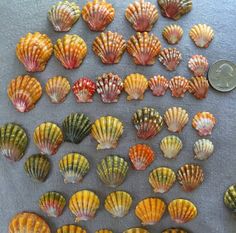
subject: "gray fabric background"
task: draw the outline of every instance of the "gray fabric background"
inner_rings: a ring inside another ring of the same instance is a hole
[[[141,225],[139,221],[134,214],[134,209],[138,201],[145,197],[158,196],[164,199],[167,203],[173,199],[181,197],[191,200],[198,206],[199,214],[197,218],[183,227],[194,233],[236,233],[236,223],[233,217],[225,208],[222,200],[225,189],[236,181],[235,131],[236,127],[235,112],[236,90],[226,94],[222,94],[210,89],[208,98],[200,102],[188,94],[182,99],[175,99],[171,97],[169,91],[163,98],[154,98],[148,90],[143,101],[137,101],[127,102],[125,92],[121,97],[119,103],[106,105],[101,102],[98,95],[95,95],[93,104],[76,104],[71,92],[64,103],[59,105],[51,105],[45,93],[33,110],[25,114],[19,113],[14,109],[7,96],[7,86],[10,80],[16,76],[26,73],[22,65],[18,61],[15,55],[15,46],[19,39],[27,33],[38,31],[48,34],[54,43],[58,37],[62,37],[64,33],[55,33],[47,19],[47,11],[56,0],[0,0],[0,7],[1,24],[0,31],[1,42],[0,47],[0,125],[9,122],[15,122],[21,124],[27,129],[28,135],[32,138],[34,128],[39,124],[45,121],[52,121],[60,125],[65,116],[72,112],[83,112],[89,115],[93,121],[100,116],[110,114],[119,118],[124,122],[125,130],[117,149],[96,151],[96,142],[89,136],[79,145],[64,143],[55,157],[50,157],[52,169],[48,180],[42,184],[36,184],[26,176],[23,170],[23,164],[30,155],[38,152],[31,138],[27,153],[20,162],[12,163],[0,157],[0,233],[7,233],[7,225],[13,215],[22,211],[33,211],[45,217],[53,232],[61,225],[72,223],[74,219],[67,206],[62,216],[56,219],[46,217],[38,208],[38,198],[45,192],[52,190],[62,192],[68,201],[73,193],[79,190],[86,189],[94,190],[101,199],[101,205],[94,220],[79,224],[90,232],[103,228],[108,228],[116,232],[121,232],[128,228]],[[190,122],[180,135],[185,147],[176,161],[167,161],[162,157],[159,147],[159,141],[169,133],[165,127],[158,136],[146,142],[152,146],[157,156],[154,163],[145,172],[138,172],[130,169],[126,181],[117,189],[129,191],[133,197],[133,204],[131,210],[127,216],[121,219],[113,219],[109,213],[104,210],[103,201],[107,194],[113,190],[102,185],[96,174],[96,165],[106,154],[117,153],[127,158],[128,148],[136,143],[146,143],[137,139],[134,128],[131,123],[131,116],[136,109],[145,106],[151,106],[157,108],[162,115],[169,106],[182,106],[190,113],[190,119],[199,111],[210,111],[215,115],[218,121],[211,138],[215,145],[215,155],[207,161],[200,163],[205,171],[205,181],[199,189],[192,193],[183,193],[177,183],[166,195],[155,195],[152,191],[147,180],[149,172],[154,168],[163,165],[168,166],[176,170],[185,163],[193,162],[192,145],[198,137]],[[87,42],[88,48],[88,54],[82,66],[78,69],[70,71],[65,70],[54,57],[51,58],[45,71],[41,73],[34,74],[40,81],[44,88],[47,79],[55,75],[64,75],[68,77],[71,83],[85,75],[94,79],[103,72],[114,72],[123,77],[132,72],[139,72],[149,76],[156,74],[163,74],[170,78],[175,75],[191,76],[186,64],[190,56],[194,54],[202,54],[208,57],[210,65],[218,59],[228,59],[235,62],[236,58],[235,38],[236,0],[205,0],[197,1],[193,0],[193,11],[177,22],[184,28],[184,36],[177,48],[181,50],[183,55],[183,60],[177,71],[171,73],[165,71],[159,62],[150,67],[143,67],[135,66],[126,52],[119,65],[104,66],[91,50],[91,44],[98,33],[90,32],[81,18],[69,33],[78,33]],[[58,161],[66,152],[77,151],[88,156],[91,165],[91,169],[81,185],[64,184],[58,169]],[[189,29],[196,23],[207,23],[214,28],[216,36],[209,48],[205,50],[197,49],[188,36]],[[119,1],[111,0],[116,10],[115,21],[106,29],[122,33],[127,40],[135,32],[124,18],[124,10],[131,1]],[[165,228],[177,226],[166,213],[160,223],[148,228],[152,232],[160,233]],[[164,47],[169,46],[162,40],[161,31],[164,26],[174,22],[160,16],[152,32],[158,35]],[[78,4],[82,7],[86,1],[80,0]],[[156,0],[150,1],[156,4]]]

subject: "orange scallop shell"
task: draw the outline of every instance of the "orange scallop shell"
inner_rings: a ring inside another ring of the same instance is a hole
[[[156,96],[161,96],[165,95],[166,92],[169,86],[169,82],[164,76],[158,75],[157,76],[153,76],[148,82],[150,90],[151,90],[153,95]]]
[[[188,66],[190,70],[191,70],[195,77],[196,76],[204,76],[206,73],[208,69],[208,63],[207,58],[201,55],[193,55],[190,59],[188,63]]]
[[[189,92],[193,94],[197,99],[202,99],[206,98],[208,93],[209,85],[207,78],[206,78],[202,76],[200,77],[194,77],[190,79],[189,84]]]
[[[176,76],[172,78],[169,83],[169,87],[172,93],[172,96],[174,97],[181,98],[179,97],[184,97],[185,92],[188,90],[189,86],[189,81],[185,78],[181,76]]]
[[[163,30],[162,35],[167,42],[172,45],[176,44],[181,40],[183,35],[183,30],[181,26],[173,24],[175,25],[170,25],[166,26]]]

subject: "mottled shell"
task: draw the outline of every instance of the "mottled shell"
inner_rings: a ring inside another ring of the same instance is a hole
[[[64,0],[62,1],[61,1],[52,6],[48,13],[48,18],[49,20],[52,24],[55,31],[64,32],[66,32],[70,30],[75,23],[76,23],[80,16],[80,7],[75,3],[77,2],[72,2]]]
[[[167,90],[169,85],[169,82],[164,76],[158,75],[156,76],[151,77],[149,81],[148,82],[149,87],[152,92],[153,95],[156,96],[161,96],[165,95],[165,94]]]
[[[28,75],[23,75],[25,76],[19,76],[12,80],[11,81],[9,85],[7,90],[9,99],[10,99],[14,107],[20,112],[27,112],[34,108],[36,103],[40,98],[42,94],[42,89],[41,85],[37,79]]]
[[[191,202],[187,200],[183,199],[176,199],[172,201],[171,201],[168,206],[168,211],[172,220],[176,222],[178,224],[183,224],[193,220],[197,215],[197,207]]]
[[[200,139],[194,143],[194,159],[201,160],[205,160],[209,158],[213,153],[214,151],[214,147],[213,143],[210,140],[206,139]]]
[[[114,233],[110,230],[106,229],[102,229],[95,231],[95,233]]]
[[[24,37],[21,38],[18,43],[16,47],[16,53],[17,57],[19,60],[24,66],[27,72],[40,72],[44,70],[48,61],[50,58],[53,52],[53,45],[50,39],[46,34],[42,34],[38,32],[34,32],[36,33],[29,33]]]
[[[149,233],[149,231],[143,228],[135,227],[137,228],[130,228],[124,231],[123,233]]]
[[[197,47],[204,48],[208,48],[210,44],[214,37],[214,33],[213,29],[209,26],[205,24],[199,24],[192,27],[189,33],[190,38],[191,38]]]
[[[188,62],[188,67],[194,75],[195,76],[204,76],[208,70],[208,62],[207,58],[201,55],[193,55]]]
[[[184,97],[185,92],[189,89],[189,81],[185,78],[181,76],[176,76],[172,78],[169,82],[169,87],[172,93],[172,96],[177,98]]]
[[[206,78],[202,76],[200,77],[194,77],[189,80],[189,92],[193,94],[197,99],[202,99],[206,98],[208,93],[209,85],[207,78]]]
[[[43,218],[40,217],[34,213],[27,212],[23,212],[17,214],[10,220],[8,228],[8,233],[51,233],[51,231],[48,225]]]
[[[130,208],[132,203],[132,198],[130,194],[126,192],[122,191],[116,191],[111,193],[106,197],[104,206],[107,211],[114,217],[123,217],[128,214]]]
[[[224,202],[225,206],[235,214],[236,212],[236,184],[231,185],[225,192],[224,195]]]
[[[110,116],[106,116],[98,119],[93,123],[91,133],[92,137],[98,142],[97,149],[97,150],[102,149],[109,149],[116,148],[118,144],[119,139],[123,133],[123,123],[118,119],[114,117]]]
[[[170,228],[165,230],[161,233],[189,233],[187,231],[181,228]]]
[[[64,183],[74,183],[78,184],[81,183],[84,177],[88,172],[90,167],[89,162],[86,157],[78,153],[69,153],[65,155],[64,155],[60,161],[59,162],[59,168],[61,173],[64,178]]]
[[[82,38],[77,35],[73,34],[72,35],[68,34],[67,34],[62,38],[57,40],[56,44],[54,46],[54,54],[56,57],[66,69],[74,69],[79,67],[87,54],[87,46],[85,42]]]
[[[147,198],[145,199],[144,199],[138,203],[135,209],[135,214],[141,221],[142,225],[153,225],[159,222],[161,219],[164,213],[166,208],[166,204],[161,199],[157,198]]]
[[[55,124],[50,122],[46,122],[41,124],[35,128],[33,137],[35,145],[36,145],[42,154],[52,155],[56,154],[59,148],[63,141],[63,137],[62,130]]]
[[[100,96],[104,104],[105,103],[114,103],[118,102],[119,98],[119,96],[121,93],[123,89],[123,82],[121,78],[116,74],[112,73],[105,73],[103,74],[97,78],[96,83],[96,88],[97,92]]]
[[[104,31],[107,26],[114,20],[115,14],[115,10],[112,5],[112,4],[106,2],[106,0],[93,0],[92,2],[88,2],[83,8],[82,11],[82,15],[83,19],[87,24],[90,30],[93,31]]]
[[[75,222],[86,221],[94,218],[97,210],[99,208],[100,202],[99,198],[98,197],[94,192],[87,190],[82,190],[73,194],[69,201],[69,208],[71,212],[75,215]]]
[[[0,129],[0,154],[10,160],[14,161],[18,161],[24,156],[28,143],[28,138],[26,133],[24,129],[20,126],[14,123],[8,123],[6,124],[1,126]]]
[[[122,56],[126,49],[126,42],[122,35],[121,35],[116,32],[107,31],[109,32],[102,33],[94,39],[93,46],[92,48],[95,54],[101,58],[102,63],[107,64],[118,64]]]
[[[61,215],[66,204],[66,199],[60,193],[56,192],[47,192],[40,197],[39,201],[39,205],[40,209],[50,217],[58,217]]]
[[[127,43],[127,51],[132,57],[135,64],[145,66],[154,64],[158,55],[160,54],[161,50],[161,44],[159,40],[154,34],[150,34],[146,32],[142,33],[138,32],[129,39]]]
[[[85,230],[79,226],[73,225],[64,225],[57,229],[56,233],[86,233],[86,230]]]
[[[49,159],[44,155],[39,154],[35,154],[33,155],[32,155],[26,160],[24,165],[24,169],[27,175],[35,181],[44,182],[46,179],[50,171],[51,166],[50,163]]]
[[[178,42],[182,39],[183,33],[184,32],[181,26],[174,24],[166,26],[163,30],[162,33],[163,38],[168,42],[168,43],[172,45],[177,44],[178,44]]]

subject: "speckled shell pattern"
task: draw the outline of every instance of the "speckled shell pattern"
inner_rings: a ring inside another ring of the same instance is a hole
[[[56,233],[86,233],[86,230],[85,230],[79,226],[74,225],[70,224],[71,225],[67,225],[61,226],[61,227],[57,229]]]
[[[176,76],[172,78],[169,82],[169,88],[171,91],[173,97],[180,98],[184,97],[184,94],[188,91],[189,87],[189,81],[184,77],[180,76]]]
[[[189,80],[189,92],[193,94],[195,98],[199,99],[203,99],[207,97],[209,87],[209,83],[206,77],[200,76],[202,77],[194,77]]]
[[[227,188],[227,189],[224,194],[224,203],[227,208],[231,211],[232,211],[232,213],[236,214],[236,184],[234,184]]]
[[[190,233],[185,230],[181,228],[170,228],[165,230],[161,233]]]
[[[135,227],[137,228],[130,228],[124,231],[123,233],[149,233],[149,231],[143,228]]]
[[[151,77],[149,81],[148,82],[149,87],[152,92],[153,95],[156,96],[164,96],[169,86],[169,81],[165,77],[161,75],[159,75]]]
[[[193,55],[188,62],[188,66],[191,71],[194,75],[195,77],[198,76],[205,76],[205,75],[208,70],[208,64],[209,66],[207,58],[201,55]]]
[[[193,151],[194,149],[194,159],[201,160],[205,160],[209,158],[213,153],[214,151],[214,144],[208,139],[198,139],[194,144]]]
[[[179,42],[182,38],[184,32],[181,26],[174,24],[170,24],[172,25],[169,25],[165,27],[164,28],[162,32],[163,39],[164,38],[167,42],[168,43],[172,45],[180,43]]]

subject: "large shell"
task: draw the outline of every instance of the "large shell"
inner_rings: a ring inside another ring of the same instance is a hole
[[[153,76],[148,82],[150,90],[151,90],[153,95],[156,96],[161,96],[165,95],[165,94],[167,90],[169,85],[169,81],[163,76],[159,75],[155,76]]]
[[[164,28],[162,32],[162,35],[167,42],[172,45],[177,44],[182,38],[183,34],[183,30],[181,26],[174,24],[170,25],[169,25]]]
[[[41,85],[37,79],[28,75],[23,75],[25,76],[19,76],[12,80],[11,81],[9,85],[7,90],[9,99],[10,99],[15,108],[20,112],[27,112],[34,108],[35,105],[40,98],[42,94],[42,89]]]
[[[69,31],[75,23],[76,23],[80,16],[80,7],[75,3],[77,2],[72,2],[64,0],[62,1],[61,1],[52,6],[48,13],[48,18],[49,20],[52,24],[55,31],[64,32]]]
[[[159,222],[161,219],[164,213],[166,208],[166,204],[161,199],[157,198],[147,198],[145,199],[144,199],[138,203],[135,209],[135,214],[141,221],[142,225],[153,225]]]
[[[98,165],[97,163],[97,173],[101,181],[106,185],[110,187],[116,187],[120,185],[124,182],[129,166],[128,168],[128,163],[121,157],[117,155],[109,155],[102,159],[101,161]]]
[[[159,18],[158,11],[155,5],[150,2],[147,2],[143,0],[138,0],[128,6],[125,12],[126,19],[129,21],[134,29],[139,32],[146,32],[151,31],[153,26],[158,19]]]
[[[110,116],[106,116],[98,119],[93,123],[91,133],[92,137],[98,142],[97,149],[107,149],[116,148],[118,144],[119,139],[123,133],[123,126],[122,122],[118,119],[114,117]]]
[[[235,214],[236,214],[236,184],[231,185],[225,192],[224,195],[224,202],[225,206]]]
[[[209,85],[207,78],[206,78],[202,76],[200,77],[194,77],[189,80],[189,92],[193,94],[197,99],[202,99],[206,98],[208,93]]]
[[[138,65],[145,65],[143,66],[149,65],[153,65],[155,62],[158,55],[160,54],[161,50],[161,44],[159,40],[154,34],[150,34],[146,32],[142,33],[138,32],[129,39],[127,43],[127,51],[133,58],[134,63]]]
[[[122,56],[126,49],[126,42],[122,35],[121,35],[116,32],[107,31],[109,32],[102,33],[98,36],[95,39],[93,43],[93,47],[92,47],[95,54],[100,57],[101,61],[105,64],[118,64]]]
[[[101,98],[104,103],[114,103],[118,102],[119,96],[121,93],[123,89],[123,82],[121,78],[116,74],[112,73],[105,73],[103,74],[97,78],[96,83],[96,88],[97,92],[101,97]]]
[[[86,157],[78,153],[69,153],[65,155],[64,155],[60,161],[59,163],[59,167],[60,171],[64,178],[64,183],[75,183],[80,184],[84,177],[88,172],[90,167],[89,162]]]
[[[170,228],[165,230],[161,233],[189,233],[187,231],[181,228]]]
[[[99,198],[98,197],[94,192],[87,190],[82,190],[73,194],[69,201],[69,208],[70,210],[75,216],[76,217],[75,222],[84,221],[86,221],[94,218],[97,210],[99,208],[100,202]]]
[[[34,32],[36,33],[29,33],[24,37],[21,38],[18,43],[16,49],[16,54],[18,58],[25,67],[26,71],[31,72],[40,72],[44,70],[48,61],[50,58],[53,52],[53,45],[50,39],[46,34],[42,34],[38,32]]]
[[[122,232],[125,233],[149,233],[149,231],[143,228],[135,227],[137,228],[130,228]]]
[[[214,146],[212,142],[210,140],[206,139],[200,139],[194,143],[194,158],[198,160],[205,160],[207,159],[213,154],[214,150]]]
[[[63,135],[61,129],[55,124],[50,122],[46,122],[41,124],[35,128],[33,137],[35,145],[36,145],[42,154],[52,155],[56,154],[59,148],[63,141]]]
[[[123,217],[128,214],[130,208],[132,203],[132,198],[130,194],[126,192],[122,191],[116,191],[111,193],[106,197],[104,206],[107,211],[114,217]]]
[[[56,233],[86,233],[86,230],[85,230],[79,226],[74,225],[70,224],[71,225],[67,225],[61,226],[61,227],[57,229]]]
[[[93,31],[104,31],[107,26],[114,20],[115,14],[115,10],[112,5],[112,4],[106,2],[106,0],[94,0],[91,2],[89,2],[83,7],[82,12],[82,16],[84,20],[87,24],[90,30]]]
[[[65,140],[66,141],[73,143],[78,144],[91,132],[91,123],[89,119],[85,114],[81,113],[71,113],[64,119],[62,125],[62,129],[64,134]]]
[[[191,70],[195,77],[196,76],[204,76],[208,70],[208,62],[207,58],[201,55],[193,55],[188,62],[188,66],[190,70]]]
[[[14,161],[18,161],[24,156],[28,143],[28,138],[26,133],[24,129],[20,126],[16,124],[12,123],[8,123],[6,124],[1,126],[0,129],[0,151],[1,155],[6,157],[8,159]]]
[[[85,42],[82,38],[77,35],[73,34],[67,34],[62,38],[57,40],[56,44],[54,46],[54,54],[56,57],[66,69],[74,69],[79,67],[83,61],[83,60],[87,54],[87,46]]]
[[[172,78],[169,83],[169,87],[172,93],[172,96],[177,98],[184,97],[185,92],[188,90],[189,86],[189,81],[185,78],[181,76],[176,76]]]

